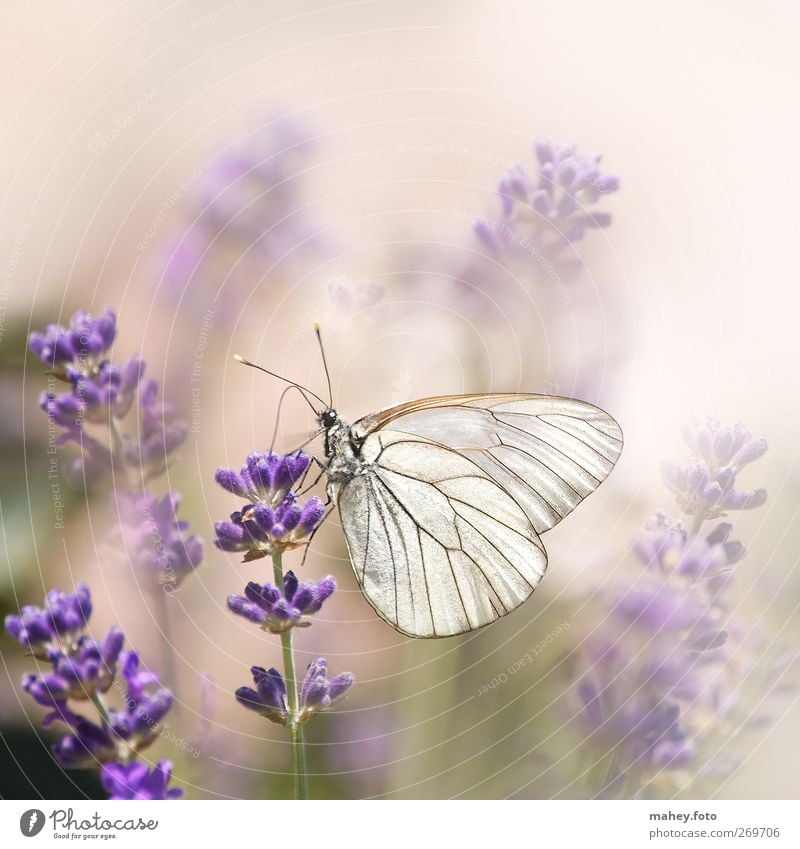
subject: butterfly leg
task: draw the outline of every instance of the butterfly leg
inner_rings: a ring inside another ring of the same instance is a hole
[[[312,461],[318,465],[320,469],[319,473],[311,484],[297,493],[301,496],[316,486],[327,470],[327,465],[315,457],[312,457]],[[301,486],[305,481],[308,469],[302,479]],[[326,504],[331,502],[329,500]],[[309,464],[309,469],[311,468]]]

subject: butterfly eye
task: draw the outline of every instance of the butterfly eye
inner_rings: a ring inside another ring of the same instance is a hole
[[[323,412],[321,416],[321,422],[324,427],[329,428],[333,426],[338,420],[338,415],[335,410],[330,409]]]

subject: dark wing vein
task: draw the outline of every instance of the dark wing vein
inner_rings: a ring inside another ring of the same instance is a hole
[[[527,436],[546,445],[561,455],[570,462],[581,469],[599,485],[601,481],[572,457],[540,436],[531,433],[511,423],[500,421],[494,413],[492,413],[493,417],[502,424],[523,433]]]
[[[476,567],[483,577],[487,584],[495,595],[503,608],[504,614],[499,614],[494,604],[490,595],[486,595],[495,613],[499,617],[510,612],[506,607],[502,600],[499,593],[491,580],[487,575],[480,564],[469,554],[465,551],[460,531],[456,522],[456,531],[458,535],[462,553]]]
[[[544,421],[540,416],[536,416],[542,423],[554,428],[579,442],[609,462],[613,463],[616,461],[612,458],[607,456],[597,448],[579,437],[579,436],[550,421]],[[575,419],[575,417],[569,417],[579,421],[586,421],[582,419]],[[600,431],[595,431],[599,434],[600,434]]]
[[[422,553],[421,527],[415,522],[414,523],[417,531],[418,543],[421,555],[423,575],[425,582],[428,604],[434,636],[437,636],[436,622],[432,604],[430,598],[430,591],[428,581],[427,570],[425,567],[424,557]]]
[[[392,553],[392,548],[388,528],[382,507],[380,502],[376,495],[375,500],[376,506],[384,531],[386,538],[387,546],[389,550],[393,569],[393,581],[395,601],[395,623],[399,623],[398,606],[398,589],[397,582],[396,561]],[[372,486],[372,476],[369,476],[370,486]]]
[[[500,465],[524,485],[533,491],[549,507],[560,516],[561,514],[556,506],[550,503],[543,493],[536,489],[533,483],[527,481],[520,475],[508,466],[498,457],[489,450],[486,452]],[[496,446],[519,452],[541,465],[562,482],[565,487],[573,492],[579,500],[584,499],[575,489],[556,472],[538,458],[523,449],[516,446],[506,444],[501,442],[501,446]]]
[[[489,546],[499,554],[512,569],[516,572],[529,588],[533,591],[535,588],[512,562],[477,528],[467,519],[462,516],[459,516],[462,520],[474,530],[480,537],[484,539]],[[487,580],[494,590],[494,586],[491,581],[487,577]],[[486,577],[485,572],[483,577]]]

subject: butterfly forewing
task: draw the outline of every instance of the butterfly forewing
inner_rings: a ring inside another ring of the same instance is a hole
[[[420,637],[448,636],[479,628],[510,612],[528,598],[546,570],[546,554],[538,535],[556,525],[609,474],[622,449],[621,429],[608,414],[588,403],[564,398],[522,394],[496,394],[428,398],[384,410],[358,421],[351,432],[361,445],[359,473],[340,487],[338,502],[353,567],[367,599],[383,618],[403,633]]]
[[[491,394],[432,398],[391,408],[361,420],[354,425],[354,432],[378,432],[384,427],[428,438],[451,447],[478,465],[518,502],[528,515],[536,531],[541,534],[555,525],[608,476],[622,450],[622,432],[615,420],[602,410],[586,402],[566,398],[526,394]]]

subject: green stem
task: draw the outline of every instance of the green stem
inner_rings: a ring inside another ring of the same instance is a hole
[[[164,671],[164,678],[176,701],[172,712],[174,720],[179,721],[181,711],[180,692],[177,669],[174,656],[174,646],[172,637],[171,612],[168,608],[167,595],[162,585],[156,584],[151,595],[154,608],[154,615],[159,632],[162,654],[162,667]]]
[[[295,668],[292,638],[293,629],[289,628],[281,633],[284,667],[289,709],[289,728],[291,736],[295,799],[308,799],[307,776],[304,736],[300,716],[299,689]],[[282,554],[281,550],[277,549],[273,552],[272,559],[276,586],[283,587]]]
[[[704,516],[698,512],[694,517],[690,532],[690,536],[694,538],[698,535],[701,528],[704,522]]]
[[[110,717],[104,701],[100,693],[94,692],[91,696],[91,700],[98,712],[102,720],[104,726],[108,726],[110,723]]]

